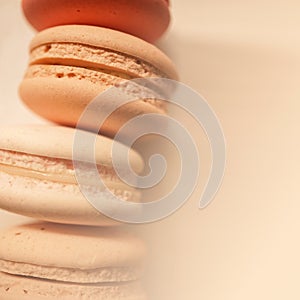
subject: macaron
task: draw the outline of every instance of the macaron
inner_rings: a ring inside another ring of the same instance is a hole
[[[47,29],[37,34],[33,39],[30,46],[30,55],[29,66],[19,89],[20,96],[24,103],[33,111],[48,120],[59,124],[74,127],[76,126],[87,106],[100,94],[112,87],[136,78],[161,78],[178,79],[176,70],[170,59],[156,47],[140,39],[124,33],[109,29],[91,26],[77,25],[67,25]],[[164,101],[153,99],[145,99],[128,103],[109,115],[114,99],[101,99],[101,114],[108,114],[106,120],[99,129],[100,134],[113,137],[128,120],[141,115],[150,113],[163,114],[167,111]],[[87,119],[90,121],[80,126],[85,129],[98,129],[99,111]],[[134,95],[137,99],[147,88],[139,84],[133,84]],[[152,89],[158,88],[163,92],[161,87],[156,86]]]
[[[97,225],[101,226],[117,224],[117,222],[103,215],[85,198],[77,181],[73,161],[73,147],[76,129],[52,125],[29,125],[27,126],[4,127],[0,128],[0,208],[8,211],[42,220],[68,224],[89,225]],[[118,168],[122,171],[129,164],[135,172],[141,172],[143,168],[143,162],[140,156],[133,150],[108,138],[90,133],[84,133],[95,139],[95,153],[94,162],[97,166],[98,172],[105,186],[101,186],[96,177],[96,184],[93,175],[87,174],[81,185],[96,197],[97,201],[106,201],[110,203],[112,193],[122,200],[136,202],[140,201],[140,192],[121,180],[113,166],[112,153],[113,146],[120,155],[117,159]],[[93,161],[87,158],[84,152],[76,158],[81,164],[82,170],[89,170]],[[107,204],[108,209],[114,212],[116,208]],[[124,153],[129,153],[127,157]]]
[[[22,5],[23,11],[25,16],[29,22],[36,30],[40,31],[52,27],[60,25],[71,25],[77,24],[98,26],[109,28],[127,33],[138,37],[150,42],[153,42],[160,38],[169,26],[170,20],[169,1],[167,0],[72,0],[23,0]]]
[[[139,280],[141,279],[146,251],[144,243],[137,237],[124,229],[74,226],[38,222],[12,227],[0,233],[0,299],[7,299],[119,299],[131,299],[145,299]]]

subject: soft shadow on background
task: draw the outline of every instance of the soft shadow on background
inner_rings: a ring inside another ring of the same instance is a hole
[[[297,137],[299,130],[300,92],[298,79],[300,74],[300,59],[287,47],[274,47],[264,44],[253,44],[241,41],[220,41],[212,39],[196,39],[175,35],[168,38],[172,43],[159,45],[173,57],[179,67],[181,79],[202,94],[214,109],[222,124],[227,143],[227,166],[223,184],[213,203],[204,210],[197,210],[198,200],[196,193],[186,205],[173,215],[163,221],[143,227],[152,246],[151,282],[152,299],[204,299],[208,300],[257,299],[297,299],[300,295],[298,284],[300,261],[298,253],[300,249],[299,238],[300,223],[298,213],[300,208],[298,182],[300,141]],[[198,191],[203,191],[203,185],[207,179],[210,161],[209,148],[203,133],[189,122],[186,123],[196,138],[201,150],[201,178]]]

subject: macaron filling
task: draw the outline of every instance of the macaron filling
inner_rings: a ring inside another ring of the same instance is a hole
[[[127,79],[139,77],[167,77],[165,74],[150,64],[142,60],[129,55],[126,55],[119,52],[108,49],[73,43],[52,43],[48,44],[42,45],[31,50],[29,64],[46,64],[72,66],[82,67],[86,68],[106,70],[107,73],[114,71],[120,77],[124,77]]]
[[[55,79],[70,78],[80,80],[87,80],[91,82],[100,86],[104,86],[107,88],[111,86],[120,83],[124,79],[128,80],[133,79],[132,77],[124,78],[125,74],[122,78],[114,72],[107,73],[100,69],[96,70],[92,70],[84,68],[72,66],[52,65],[31,65],[27,70],[25,75],[25,79],[40,78],[57,78]]]
[[[87,45],[71,43],[52,43],[39,46],[31,50],[29,66],[23,78],[27,79],[44,78],[85,80],[97,85],[99,88],[99,92],[112,86],[116,86],[125,80],[131,80],[137,78],[162,78],[167,76],[152,65],[138,58],[107,49],[95,47]],[[143,86],[136,87],[140,97],[146,91],[151,97],[142,99],[146,103],[155,106],[155,108],[160,109],[162,113],[166,111],[166,103],[160,100],[160,94],[164,95],[168,94],[167,87],[156,84],[151,84],[150,89]],[[134,85],[139,86],[138,84],[132,83]]]
[[[4,150],[0,150],[0,173],[9,174],[7,175],[29,178],[42,181],[49,181],[59,183],[65,185],[77,185],[78,183],[75,174],[75,172],[72,161],[64,159],[47,157],[40,156],[17,152]],[[135,190],[121,181],[115,172],[112,167],[98,165],[98,172],[103,182],[110,191],[125,200],[127,200],[136,194]],[[81,163],[81,168],[85,173],[84,177],[85,181],[81,183],[97,191],[97,186],[94,186],[88,176],[91,165],[88,163]],[[133,202],[136,197],[133,197]]]

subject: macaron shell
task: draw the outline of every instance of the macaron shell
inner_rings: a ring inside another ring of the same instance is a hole
[[[65,283],[53,281],[34,279],[34,278],[12,275],[0,272],[0,300],[55,300],[59,299],[64,300],[99,300],[97,299],[106,300],[147,300],[146,296],[139,282],[132,282],[120,285],[113,284],[101,285],[84,285]]]
[[[83,129],[95,131],[99,131],[100,133],[109,137],[114,138],[116,134],[121,128],[125,124],[130,120],[140,115],[153,113],[156,114],[163,114],[164,112],[159,106],[157,107],[149,103],[142,101],[135,101],[122,106],[118,109],[114,111],[112,115],[108,113],[111,108],[110,100],[101,98],[97,105],[101,104],[102,113],[108,116],[100,127],[99,122],[99,115],[97,110],[89,110],[88,115],[85,115],[85,121],[79,121],[88,104],[100,94],[106,90],[108,86],[103,86],[100,84],[91,82],[87,79],[81,80],[70,78],[67,75],[63,78],[55,78],[51,77],[39,78],[25,78],[22,82],[19,88],[20,95],[24,103],[34,112],[46,119],[61,125],[75,127],[79,126]],[[123,131],[122,135],[129,136],[134,135],[134,131],[127,132]],[[146,129],[149,124],[145,124]],[[68,74],[68,69],[65,73]],[[60,69],[64,69],[62,66]]]
[[[176,68],[171,60],[159,49],[155,46],[143,40],[125,33],[110,29],[92,26],[80,25],[67,25],[63,26],[58,26],[47,29],[38,33],[32,40],[30,46],[30,51],[39,46],[54,43],[71,43],[87,45],[99,48],[112,50],[146,62],[158,69],[165,77],[172,79],[177,80],[178,76]]]
[[[82,24],[106,27],[131,34],[151,42],[157,40],[166,30],[170,22],[170,15],[168,1],[164,0],[133,0],[129,1],[125,0],[57,0],[47,1],[49,0],[23,0],[22,5],[24,13],[27,19],[32,26],[39,31],[51,27],[59,25],[76,24]]]
[[[120,225],[120,223],[102,214],[93,207],[87,200],[81,191],[78,185],[72,184],[67,184],[48,181],[37,180],[32,178],[12,175],[0,171],[1,190],[0,188],[0,208],[11,212],[41,220],[65,224],[72,224],[92,226],[105,226]],[[108,201],[112,195],[108,192],[101,192],[97,191],[97,199]],[[105,207],[113,214],[116,208],[112,206]],[[130,191],[123,190],[127,197],[131,194]],[[134,194],[135,202],[139,198],[139,194]],[[134,209],[131,214],[137,213]],[[133,197],[133,193],[130,197]]]
[[[91,270],[84,270],[80,269],[55,267],[43,266],[39,266],[31,264],[26,263],[14,262],[9,261],[0,259],[0,270],[3,272],[14,275],[23,276],[29,276],[35,278],[41,278],[47,280],[52,280],[70,283],[87,284],[118,283],[127,282],[137,280],[141,278],[142,272],[141,267],[108,267],[98,268]]]
[[[134,235],[123,229],[117,228],[104,228],[72,226],[41,222],[12,227],[0,233],[0,258],[7,261],[28,263],[39,266],[50,266],[60,268],[89,269],[94,269],[106,267],[121,267],[134,266],[142,263],[145,256],[145,246],[143,242]]]
[[[73,152],[74,140],[77,130],[67,127],[52,125],[25,125],[23,126],[2,126],[0,132],[0,149],[13,151],[31,154],[39,156],[65,159],[72,160],[73,156]],[[106,166],[112,166],[112,147],[117,147],[119,153],[127,153],[128,149],[127,147],[106,137],[78,130],[78,132],[82,132],[86,136],[95,140],[95,163]],[[135,151],[130,149],[128,159],[133,169],[138,172],[142,171],[144,167],[143,161],[140,155]],[[82,157],[77,158],[84,162],[92,162],[94,161],[89,161],[85,153],[82,153]],[[127,157],[124,157],[123,163],[127,165]]]

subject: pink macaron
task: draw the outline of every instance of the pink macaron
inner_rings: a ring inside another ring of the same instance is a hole
[[[128,33],[141,38],[149,42],[153,42],[160,38],[169,26],[170,21],[169,0],[74,0],[22,0],[22,5],[24,13],[28,21],[36,30],[40,31],[53,26],[74,24],[91,25],[105,27]]]

